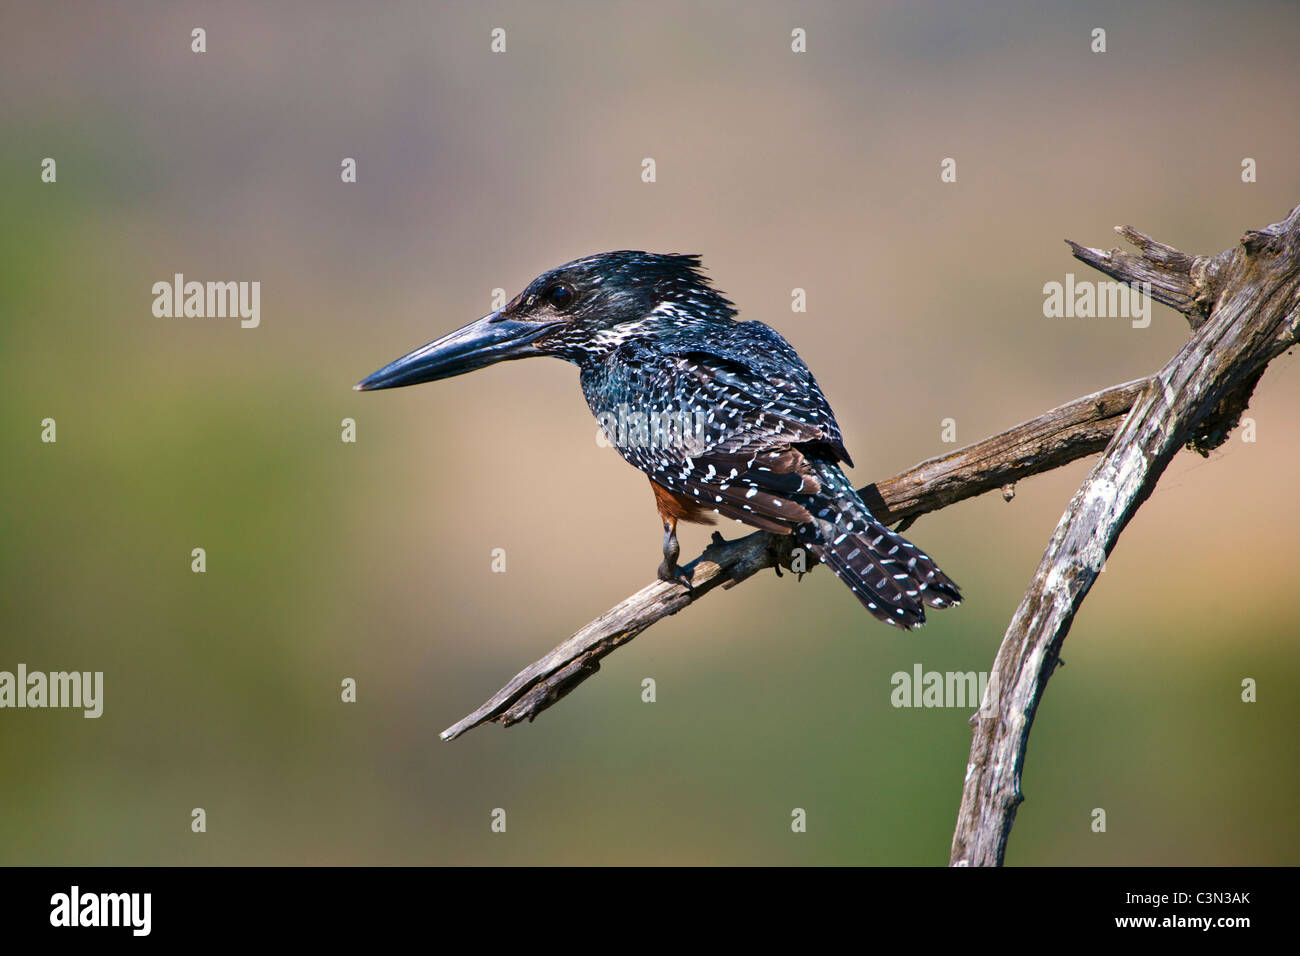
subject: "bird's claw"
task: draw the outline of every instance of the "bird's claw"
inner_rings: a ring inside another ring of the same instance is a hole
[[[661,563],[658,569],[658,579],[670,583],[678,583],[688,590],[692,590],[691,575],[680,566],[674,564],[671,568],[665,563]]]

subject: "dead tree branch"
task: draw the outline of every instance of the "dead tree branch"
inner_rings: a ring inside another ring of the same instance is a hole
[[[1211,257],[1189,255],[1126,226],[1115,230],[1139,250],[1138,256],[1115,248],[1107,252],[1070,243],[1076,257],[1124,283],[1150,282],[1151,297],[1185,314],[1193,332],[1190,342],[1156,375],[1085,396],[975,444],[921,463],[903,473],[860,490],[865,501],[882,520],[903,522],[997,488],[1009,496],[1015,481],[1106,450],[1071,502],[1006,633],[993,667],[997,717],[970,719],[975,732],[951,856],[951,865],[1000,865],[1021,795],[1019,784],[1030,727],[1068,629],[1116,540],[1182,445],[1206,455],[1235,427],[1268,363],[1300,339],[1300,205],[1283,222],[1246,234],[1240,246]],[[532,719],[599,669],[599,660],[665,616],[674,614],[721,586],[729,588],[768,568],[790,567],[792,538],[757,532],[730,542],[719,537],[687,568],[692,588],[657,581],[621,602],[521,672],[479,708],[441,734],[448,741],[487,721],[508,725]]]
[[[1078,399],[985,440],[923,462],[896,476],[860,490],[866,503],[883,521],[907,520],[1058,467],[1103,449],[1149,381],[1144,379],[1112,387]],[[767,568],[790,565],[791,538],[758,531],[740,539],[722,542],[719,538],[684,569],[691,574],[692,588],[657,581],[616,605],[516,676],[483,705],[441,734],[447,741],[483,723],[494,721],[507,726],[536,716],[598,670],[600,658],[634,638],[652,624],[704,597],[718,586],[730,587]]]
[[[1071,501],[1008,628],[993,666],[989,687],[999,694],[994,716],[971,718],[975,732],[950,859],[952,865],[1001,865],[1021,794],[1020,781],[1030,729],[1046,684],[1055,667],[1071,623],[1123,529],[1151,492],[1174,454],[1184,445],[1204,453],[1234,425],[1266,366],[1277,355],[1296,344],[1300,329],[1300,209],[1298,205],[1283,222],[1245,234],[1240,246],[1210,258],[1189,256],[1124,226],[1116,230],[1140,249],[1140,256],[1071,245],[1077,258],[1124,282],[1151,281],[1152,296],[1186,314],[1194,330],[1191,339],[1149,382],[1102,456]]]

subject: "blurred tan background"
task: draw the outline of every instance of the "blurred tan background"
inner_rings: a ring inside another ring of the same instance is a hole
[[[861,486],[942,451],[941,420],[955,418],[959,443],[974,441],[1078,395],[1153,372],[1186,340],[1184,319],[1159,305],[1147,330],[1118,319],[1044,319],[1043,283],[1096,276],[1069,256],[1064,237],[1107,248],[1124,222],[1191,252],[1216,252],[1300,203],[1296,6],[1286,3],[495,4],[30,4],[8,12],[0,40],[0,492],[0,668],[103,670],[104,717],[49,710],[0,711],[0,864],[701,863],[944,864],[970,742],[969,709],[892,709],[890,675],[897,670],[985,670],[1052,529],[1091,461],[924,518],[909,533],[962,585],[969,600],[906,637],[877,625],[830,574],[758,579],[653,627],[533,726],[483,728],[449,745],[436,735],[577,627],[652,579],[661,535],[645,479],[597,443],[573,368],[553,360],[509,364],[443,383],[362,396],[350,385],[391,359],[489,310],[493,287],[512,295],[543,269],[613,247],[698,253],[745,317],[772,323],[803,353],[837,411]],[[1127,531],[1074,626],[1034,727],[1008,864],[1293,864],[1300,862],[1296,592],[1300,369],[1289,355],[1270,368],[1251,405],[1258,441],[1232,440],[1208,459],[1182,454]],[[191,279],[261,281],[261,327],[242,330],[235,319],[155,319],[150,286],[178,272]],[[190,833],[191,808],[207,809],[208,833]],[[807,809],[808,833],[790,833],[791,808]],[[1239,702],[1244,677],[1259,680],[1259,702]],[[342,678],[358,680],[358,703],[339,702]],[[791,314],[791,288],[807,289],[808,313]],[[491,54],[489,30],[507,29],[507,53]],[[696,555],[709,533],[691,528],[682,549]],[[1240,182],[1242,157],[1258,161],[1258,183]],[[942,158],[957,159],[958,182],[939,182]],[[1089,52],[1092,28],[1107,29],[1107,53]],[[57,445],[39,441],[44,417],[57,419]],[[357,444],[340,442],[342,418],[357,419]],[[790,52],[792,28],[806,28],[808,53]],[[489,832],[495,807],[508,810],[508,833]],[[351,156],[360,181],[340,183],[340,160]],[[207,53],[190,52],[192,28],[207,29]],[[45,156],[57,159],[57,184],[39,181]],[[656,159],[658,182],[640,182],[642,157]],[[190,572],[193,547],[207,549],[207,573]],[[508,572],[491,573],[491,549],[506,549]],[[657,680],[658,702],[641,703],[642,678]],[[1107,833],[1089,831],[1096,807],[1107,810]]]

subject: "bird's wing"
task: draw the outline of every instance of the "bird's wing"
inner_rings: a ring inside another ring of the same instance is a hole
[[[834,416],[808,370],[779,335],[756,322],[724,327],[739,330],[751,325],[766,330],[739,342],[732,338],[646,345],[631,341],[620,347],[619,362],[648,385],[639,393],[670,397],[648,411],[669,427],[628,429],[615,442],[622,456],[664,487],[726,515],[767,530],[785,532],[812,518],[804,503],[822,489],[808,458],[848,461]]]
[[[843,445],[841,432],[834,415],[815,378],[792,346],[774,329],[757,320],[714,326],[711,332],[684,340],[659,343],[657,348],[670,354],[698,353],[713,357],[715,366],[729,374],[734,383],[749,386],[754,397],[781,411],[790,421],[815,427],[833,459],[853,465]]]

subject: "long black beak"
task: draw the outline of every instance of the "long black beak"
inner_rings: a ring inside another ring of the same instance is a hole
[[[370,375],[354,386],[355,390],[373,390],[406,386],[448,378],[500,362],[544,354],[533,345],[533,340],[557,323],[524,322],[505,318],[497,311],[403,356]]]

